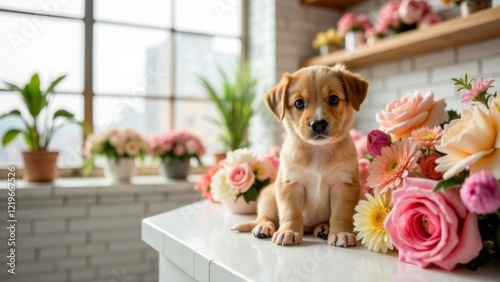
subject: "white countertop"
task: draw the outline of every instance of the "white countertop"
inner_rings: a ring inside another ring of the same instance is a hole
[[[385,254],[374,253],[361,246],[350,248],[329,247],[325,241],[306,234],[303,245],[289,247],[277,246],[271,243],[270,239],[256,239],[249,233],[236,233],[229,230],[232,226],[243,221],[252,220],[254,216],[233,215],[223,209],[220,205],[211,203],[205,200],[168,212],[144,219],[142,223],[142,239],[189,275],[199,281],[340,281],[420,281],[424,282],[435,281],[500,281],[500,265],[498,261],[491,261],[477,271],[470,271],[463,267],[450,272],[435,268],[423,269],[413,265],[399,262],[396,252]]]

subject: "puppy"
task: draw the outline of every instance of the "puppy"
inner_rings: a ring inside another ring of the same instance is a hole
[[[354,209],[358,201],[360,190],[356,152],[354,144],[349,134],[356,112],[367,95],[368,83],[359,76],[349,71],[341,64],[333,67],[321,66],[314,66],[303,68],[292,74],[285,73],[280,82],[265,95],[265,102],[274,115],[283,123],[288,134],[283,144],[277,180],[263,190],[258,200],[258,215],[255,221],[234,226],[233,231],[246,232],[252,231],[255,237],[261,238],[272,237],[272,242],[278,245],[297,245],[302,243],[304,232],[311,232],[316,236],[327,240],[329,245],[347,247],[356,245],[356,238],[353,232],[353,221]]]

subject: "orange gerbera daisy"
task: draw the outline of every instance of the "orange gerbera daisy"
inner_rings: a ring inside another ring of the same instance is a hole
[[[375,157],[374,161],[370,164],[367,182],[370,187],[375,189],[378,193],[383,193],[391,189],[395,189],[402,188],[403,184],[403,179],[409,176],[414,171],[421,171],[417,161],[421,153],[419,143],[409,139],[396,141],[393,145],[384,147],[381,150],[381,154]]]
[[[430,149],[440,142],[443,132],[442,127],[438,126],[433,127],[435,128],[425,127],[418,129],[412,131],[410,139],[412,139],[418,142],[422,147],[422,149]]]

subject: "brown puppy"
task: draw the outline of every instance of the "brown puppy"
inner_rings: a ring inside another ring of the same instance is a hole
[[[272,241],[279,245],[301,245],[304,232],[312,232],[316,236],[328,240],[329,245],[346,247],[356,245],[356,238],[353,232],[353,216],[360,192],[356,150],[349,133],[354,117],[367,93],[368,83],[358,75],[350,72],[341,64],[333,67],[314,66],[303,68],[292,74],[285,73],[279,83],[265,95],[265,102],[277,118],[282,121],[288,134],[281,152],[280,166],[276,182],[263,190],[258,201],[258,215],[256,221],[237,225],[232,230],[243,232],[252,231],[253,235],[259,238],[272,237]]]

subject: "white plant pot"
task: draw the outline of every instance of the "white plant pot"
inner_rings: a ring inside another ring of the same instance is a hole
[[[118,162],[114,159],[109,159],[107,158],[103,168],[105,177],[109,180],[113,182],[130,182],[131,177],[135,174],[136,169],[135,162],[135,158],[121,158]]]
[[[346,33],[344,41],[345,41],[345,49],[348,50],[354,50],[360,46],[361,45],[365,43],[365,40],[364,33],[360,31],[350,31]]]
[[[243,196],[240,196],[235,202],[234,198],[230,197],[223,199],[220,201],[224,208],[230,212],[236,214],[255,214],[257,209],[257,203],[256,201],[252,201],[248,203],[244,200]]]

